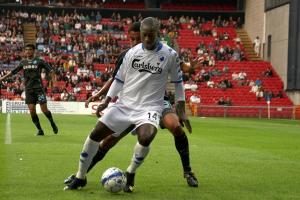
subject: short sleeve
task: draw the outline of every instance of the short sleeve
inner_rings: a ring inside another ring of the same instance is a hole
[[[178,83],[182,82],[182,72],[180,66],[180,60],[177,53],[175,52],[173,52],[171,60],[170,73],[171,82],[174,83]]]
[[[16,74],[21,70],[22,70],[24,65],[22,61],[21,61],[18,66],[11,71],[11,72],[13,75]]]
[[[115,80],[119,81],[120,82],[124,83],[126,76],[126,71],[128,70],[128,66],[130,62],[129,59],[130,59],[130,55],[131,51],[128,51],[124,57],[123,60],[122,64],[121,64],[119,69],[117,73],[116,72]]]

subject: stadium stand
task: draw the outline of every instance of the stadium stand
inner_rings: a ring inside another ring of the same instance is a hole
[[[191,96],[195,94],[201,98],[201,104],[189,103],[193,113],[203,116],[246,116],[265,115],[265,111],[257,111],[270,100],[272,106],[290,107],[292,103],[283,90],[283,84],[276,72],[268,62],[262,61],[248,61],[247,54],[244,50],[243,43],[238,38],[236,30],[242,26],[239,19],[217,17],[210,20],[200,17],[195,18],[188,16],[175,17],[171,16],[167,19],[161,19],[161,40],[178,51],[182,61],[188,63],[195,59],[202,60],[195,68],[184,74],[184,83],[197,85],[196,90],[186,89],[186,98],[188,102]],[[0,36],[1,48],[0,61],[2,74],[16,66],[18,63],[24,42],[22,24],[26,25],[34,22],[36,27],[36,43],[40,55],[54,66],[56,71],[56,80],[52,83],[46,75],[42,75],[45,88],[50,100],[62,100],[61,95],[65,88],[70,96],[69,101],[85,101],[94,90],[99,90],[104,83],[111,76],[116,58],[121,51],[129,47],[129,42],[127,35],[128,24],[141,19],[142,15],[124,18],[118,12],[113,12],[110,18],[103,18],[99,12],[88,15],[76,12],[59,15],[50,12],[46,15],[42,13],[35,13],[30,15],[25,11],[15,12],[7,12],[6,19],[2,17],[0,28],[6,26],[0,30],[2,38]],[[7,80],[1,90],[2,99],[21,99],[23,94],[19,90],[24,88],[19,76]],[[213,4],[202,9],[210,10],[225,9],[223,4],[215,5]],[[241,74],[243,71],[247,76],[243,79],[234,79],[232,73]],[[256,79],[260,79],[261,83],[256,91],[251,91]],[[231,100],[229,105],[217,104],[220,98]],[[279,117],[285,117],[290,114],[290,110],[280,112]],[[264,72],[269,69],[273,72],[271,76],[265,76]],[[120,7],[111,1],[107,6]],[[3,22],[13,20],[9,27]],[[276,109],[271,111],[276,117]],[[251,106],[252,108],[243,108],[243,106]],[[138,4],[136,8],[145,6]],[[228,3],[228,10],[232,9]],[[213,84],[208,86],[208,81]],[[167,6],[162,3],[162,7]]]

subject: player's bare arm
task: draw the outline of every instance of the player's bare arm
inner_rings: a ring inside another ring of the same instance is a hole
[[[0,82],[1,82],[7,78],[8,77],[12,75],[11,71],[10,73],[9,71],[7,74],[1,77],[0,78]]]
[[[99,92],[92,96],[87,99],[85,103],[85,107],[87,108],[90,102],[94,102],[95,100],[100,98],[103,95],[107,93],[113,81],[113,78],[110,78],[100,90]]]

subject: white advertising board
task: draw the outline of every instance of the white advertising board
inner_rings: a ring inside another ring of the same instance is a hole
[[[95,114],[95,112],[99,103],[100,102],[96,102],[90,103],[88,108],[85,108],[85,103],[83,102],[67,102],[53,101],[49,101],[47,102],[48,108],[53,114],[81,114],[86,115]],[[29,113],[28,107],[27,106],[24,101],[15,101],[3,100],[2,103],[2,112],[5,113]],[[41,113],[40,107],[41,106],[37,105],[37,113]]]

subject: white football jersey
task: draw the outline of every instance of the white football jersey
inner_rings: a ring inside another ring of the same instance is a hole
[[[182,82],[182,73],[180,67],[180,62],[176,51],[167,45],[160,43],[156,49],[152,51],[145,49],[142,43],[130,49],[125,56],[118,72],[114,80],[124,83],[123,88],[119,94],[119,102],[133,109],[149,109],[161,112],[163,107],[163,100],[169,73],[171,81],[175,83]]]

